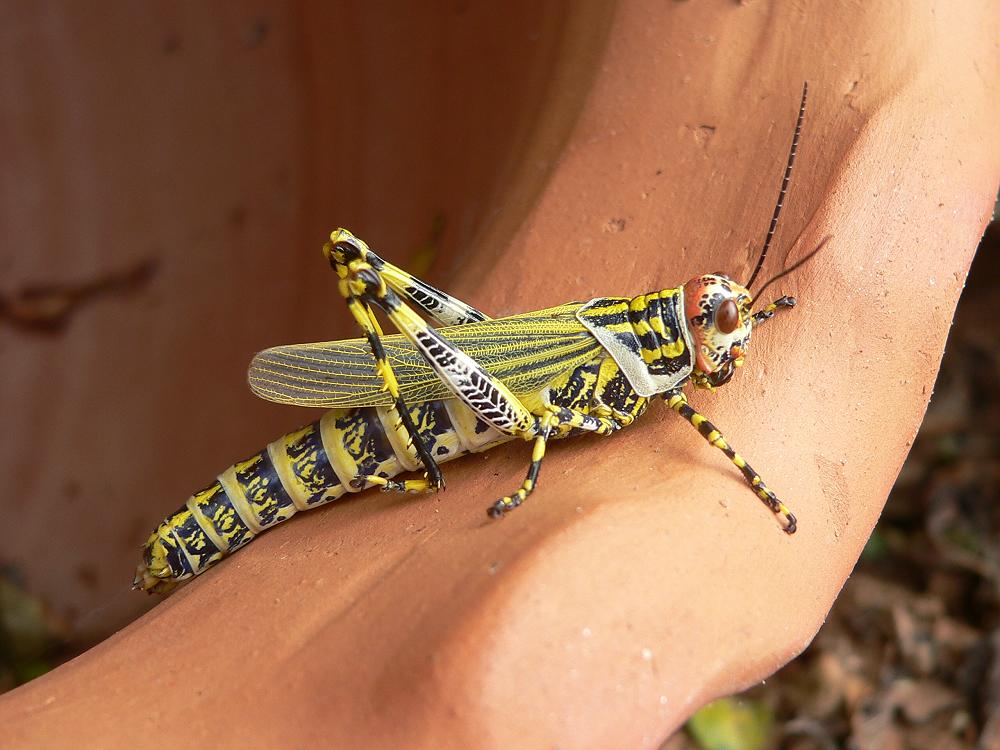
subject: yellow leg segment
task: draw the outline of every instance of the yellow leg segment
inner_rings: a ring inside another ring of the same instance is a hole
[[[668,406],[689,421],[709,443],[722,451],[741,472],[756,495],[777,515],[783,518],[785,522],[784,530],[791,535],[797,530],[797,523],[795,516],[789,509],[767,486],[761,477],[729,444],[713,424],[705,417],[690,407],[684,394],[678,391],[665,396]]]

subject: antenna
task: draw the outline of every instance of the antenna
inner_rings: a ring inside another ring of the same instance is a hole
[[[769,247],[776,229],[778,220],[790,180],[792,169],[796,154],[805,111],[808,88],[808,83],[804,81],[800,107],[785,171],[778,198],[758,262],[749,280],[744,286],[749,289],[763,266]]]

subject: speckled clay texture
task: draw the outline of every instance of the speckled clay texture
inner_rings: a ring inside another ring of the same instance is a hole
[[[62,497],[59,483],[78,476],[88,513],[54,504],[1,532],[4,547],[51,598],[67,589],[85,614],[119,590],[147,527],[221,468],[312,416],[250,402],[241,371],[253,350],[280,343],[336,337],[350,330],[318,253],[325,231],[346,224],[393,260],[404,260],[444,207],[450,229],[432,279],[493,315],[603,295],[638,294],[712,271],[748,275],[770,217],[804,79],[812,90],[797,168],[769,267],[772,272],[832,238],[815,260],[767,292],[794,294],[801,304],[755,334],[744,369],[720,392],[691,397],[799,516],[799,532],[788,538],[727,462],[677,416],[658,406],[623,434],[555,445],[531,502],[499,523],[486,519],[485,505],[520,482],[530,448],[515,444],[447,466],[447,493],[407,499],[375,493],[313,512],[276,529],[80,657],[0,699],[0,746],[133,748],[162,743],[224,747],[519,748],[654,748],[704,701],[760,681],[798,653],[813,637],[866,541],[923,415],[970,258],[991,211],[1000,172],[996,3],[644,2],[521,6],[503,19],[460,5],[411,18],[370,7],[326,11],[311,2],[255,11],[270,20],[263,39],[243,34],[255,16],[220,10],[119,9],[105,17],[8,9],[4,35],[20,61],[0,66],[51,130],[44,138],[19,118],[14,181],[3,183],[6,276],[27,279],[57,270],[73,277],[148,251],[162,259],[148,299],[125,315],[112,299],[80,316],[71,340],[1,340],[20,355],[5,375],[3,459],[13,482],[35,498]],[[71,572],[89,560],[103,588],[91,600]],[[373,32],[396,34],[405,53],[370,54]],[[123,339],[145,347],[140,360],[118,346]]]

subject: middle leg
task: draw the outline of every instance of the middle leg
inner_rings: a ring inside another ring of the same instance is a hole
[[[572,409],[556,406],[549,406],[544,414],[538,417],[538,435],[535,437],[531,463],[524,482],[515,492],[496,501],[486,512],[492,517],[497,519],[522,504],[535,488],[548,441],[552,438],[562,436],[575,429],[591,432],[601,435],[609,435],[620,429],[623,425],[614,419],[607,417],[598,417]]]

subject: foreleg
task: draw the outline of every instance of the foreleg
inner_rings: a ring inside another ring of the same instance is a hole
[[[783,296],[752,315],[753,325],[755,327],[762,324],[771,318],[779,308],[790,308],[795,306],[796,302],[795,298],[787,296]]]
[[[669,407],[676,411],[693,425],[710,444],[720,449],[742,473],[751,488],[770,509],[785,520],[785,531],[790,534],[796,532],[797,522],[795,517],[784,503],[777,498],[764,482],[760,475],[732,448],[713,424],[705,417],[689,406],[685,395],[679,391],[663,394]]]

